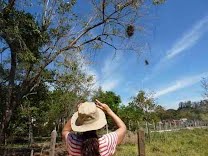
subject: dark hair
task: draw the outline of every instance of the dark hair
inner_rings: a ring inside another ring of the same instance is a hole
[[[83,140],[81,148],[81,156],[100,156],[99,150],[99,146],[98,137],[96,133],[96,131],[86,131],[88,132],[84,132],[82,135],[82,140]]]

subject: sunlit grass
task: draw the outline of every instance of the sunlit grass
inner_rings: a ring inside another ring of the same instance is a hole
[[[151,142],[149,143],[146,142],[146,155],[149,156],[208,156],[208,129],[196,129],[192,130],[183,130],[175,132],[154,133],[151,134]],[[117,149],[117,151],[116,156],[134,156],[138,155],[137,149],[137,145],[134,145],[127,144],[123,145],[120,145]]]

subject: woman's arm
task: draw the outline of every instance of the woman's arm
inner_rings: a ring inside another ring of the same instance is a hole
[[[65,125],[62,131],[62,138],[65,139],[66,134],[72,131],[71,124],[71,118],[70,118]],[[77,105],[77,111],[78,109],[81,104],[81,103]]]
[[[71,124],[71,118],[70,118],[65,125],[62,131],[62,137],[65,141],[65,138],[67,134],[68,133],[72,131]]]
[[[116,131],[116,132],[118,135],[118,144],[120,144],[124,138],[125,136],[126,130],[126,126],[122,120],[113,112],[107,104],[104,104],[99,101],[96,98],[96,104],[98,108],[102,109],[105,113],[111,117],[117,126],[119,128]]]

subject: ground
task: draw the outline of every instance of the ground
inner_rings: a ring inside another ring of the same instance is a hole
[[[175,132],[151,133],[151,141],[150,143],[146,142],[146,155],[149,156],[207,156],[208,154],[208,147],[207,149],[208,141],[208,129],[196,129],[192,130],[183,130]],[[133,144],[126,144],[119,146],[117,151],[116,156],[134,156],[138,155],[137,148],[138,147]]]
[[[151,135],[151,140],[150,142],[146,140],[145,143],[146,152],[146,156],[208,156],[208,147],[207,149],[208,141],[208,129],[204,129],[198,128],[197,129],[189,130],[191,129],[177,131],[167,132],[152,132]],[[123,144],[118,146],[117,149],[115,156],[138,156],[137,137],[136,133],[130,132],[129,131],[123,143]],[[50,142],[46,142],[42,143],[36,144],[31,147],[37,150],[34,151],[34,156],[48,156],[49,154],[49,148]],[[30,155],[29,153],[31,152],[31,148],[26,148],[24,149],[23,147],[19,146],[13,146],[8,149],[8,154],[5,154],[5,156],[9,156],[13,155],[17,156]],[[65,146],[62,142],[60,142],[56,144],[56,156],[67,156],[67,152]],[[25,151],[25,154],[21,154],[21,151]],[[19,151],[20,153],[15,153],[15,151]]]

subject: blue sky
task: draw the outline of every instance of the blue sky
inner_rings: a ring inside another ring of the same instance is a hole
[[[208,4],[208,0],[173,0],[167,0],[166,3],[157,7],[151,7],[149,10],[149,15],[144,19],[144,23],[147,27],[147,33],[142,34],[143,39],[144,43],[150,45],[139,57],[137,53],[119,51],[115,54],[113,49],[107,47],[101,50],[101,52],[97,52],[95,56],[91,58],[93,62],[89,68],[89,72],[95,76],[96,86],[101,86],[105,91],[110,90],[121,96],[123,104],[127,104],[140,89],[154,92],[158,103],[159,104],[166,108],[177,108],[180,101],[185,101],[189,100],[196,101],[203,99],[202,95],[203,91],[200,81],[201,81],[202,77],[208,77],[208,50],[208,12],[207,8]],[[144,63],[146,58],[150,63],[147,67]],[[134,36],[135,40],[139,36]]]
[[[90,59],[92,64],[86,68],[88,73],[94,75],[95,81],[94,89],[100,86],[106,91],[113,91],[121,97],[123,104],[128,104],[132,97],[136,95],[139,90],[144,90],[154,92],[158,104],[166,108],[177,108],[180,101],[188,101],[186,100],[198,101],[202,99],[203,90],[200,82],[203,77],[208,77],[208,50],[208,8],[207,10],[208,0],[167,0],[164,4],[157,6],[148,6],[148,15],[144,17],[141,21],[145,29],[144,32],[137,33],[128,42],[140,41],[140,45],[137,46],[144,49],[140,56],[138,53],[123,51],[119,51],[115,54],[115,50],[109,47],[105,47],[99,51],[91,55]],[[74,10],[86,16],[90,10],[88,5],[83,5],[82,1],[78,1],[77,9]],[[147,66],[143,63],[146,58],[151,63]],[[29,11],[38,11],[39,6]]]

